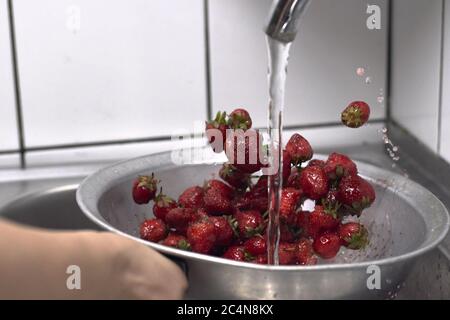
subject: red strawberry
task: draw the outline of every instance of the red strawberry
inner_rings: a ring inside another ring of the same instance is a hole
[[[308,221],[309,225],[308,226],[308,230],[313,237],[319,233],[326,231],[331,231],[337,228],[340,222],[336,212],[332,210],[327,210],[322,206],[316,205],[314,210],[309,216]]]
[[[313,244],[313,248],[316,254],[325,259],[330,259],[335,257],[339,251],[341,245],[341,241],[339,237],[336,233],[325,233],[315,238]]]
[[[295,244],[283,242],[280,242],[279,246],[279,250],[278,254],[279,258],[279,264],[282,265],[288,265],[293,264],[295,263],[296,253],[297,249]]]
[[[213,180],[210,180],[205,183],[205,188],[203,188],[207,191],[212,189],[213,190],[217,191],[227,198],[231,199],[234,195],[234,190],[227,184],[219,180],[211,179]]]
[[[247,130],[251,128],[252,126],[252,120],[248,112],[244,109],[234,109],[229,116],[228,125],[233,129],[238,129]]]
[[[345,177],[340,181],[338,189],[338,193],[339,201],[352,213],[357,215],[361,214],[363,210],[371,206],[374,201],[376,197],[374,188],[372,186],[369,182],[357,175],[354,175]]]
[[[339,236],[344,246],[350,249],[357,250],[364,248],[369,242],[368,237],[368,232],[366,228],[362,224],[354,222],[350,222],[345,224],[340,225],[339,230]]]
[[[203,207],[203,188],[202,188],[198,186],[194,186],[185,190],[179,197],[178,202],[181,207],[197,209]]]
[[[142,239],[153,242],[158,242],[166,238],[166,237],[168,233],[168,229],[165,223],[160,219],[149,219],[151,220],[146,220],[141,224],[140,229],[140,235]]]
[[[174,233],[170,233],[162,243],[164,245],[184,250],[190,250],[190,245],[188,242],[186,237]]]
[[[303,162],[305,162],[311,159],[313,155],[313,151],[311,146],[307,140],[299,134],[295,134],[291,136],[291,137],[286,146],[286,151],[291,155],[291,161],[294,166],[299,166]]]
[[[309,167],[313,166],[317,166],[323,168],[325,165],[325,161],[316,159],[313,159],[309,161],[307,166]]]
[[[204,197],[204,207],[208,214],[213,215],[222,215],[231,214],[233,210],[232,201],[227,197],[219,190],[210,188],[205,192]]]
[[[283,150],[283,185],[287,185],[291,172],[291,162],[292,160],[290,155],[288,151],[287,150]]]
[[[268,176],[264,175],[263,175],[259,177],[257,182],[251,189],[251,193],[254,195],[258,195],[267,196],[268,194]]]
[[[298,189],[300,190],[301,189],[300,178],[300,172],[297,168],[293,168],[287,181],[286,186],[287,187]]]
[[[166,215],[166,222],[170,228],[175,229],[178,233],[183,234],[186,232],[188,226],[195,218],[195,210],[188,208],[174,208],[169,211]]]
[[[261,140],[259,131],[254,129],[250,129],[245,132],[242,130],[237,130],[232,134],[227,134],[226,145],[226,154],[230,163],[241,172],[251,174],[260,170],[263,166],[261,162],[261,157],[260,153],[262,138]]]
[[[305,238],[304,238],[302,239],[301,239],[297,242],[296,259],[297,264],[302,265],[313,265],[317,264],[317,258],[314,254],[312,243],[311,241]]]
[[[246,211],[238,211],[235,215],[236,222],[238,231],[241,238],[250,238],[258,234],[261,234],[264,230],[264,223],[262,215],[258,211],[254,210],[250,210]]]
[[[199,253],[207,254],[213,249],[217,238],[214,224],[211,221],[205,220],[193,223],[189,226],[187,230],[187,238],[190,244],[193,251]]]
[[[221,153],[224,149],[226,137],[226,132],[229,127],[227,123],[227,116],[226,112],[218,112],[214,120],[205,123],[205,132],[209,142],[213,146],[213,151],[217,153]]]
[[[231,244],[233,240],[234,236],[234,232],[232,227],[231,226],[231,222],[229,218],[229,217],[222,216],[224,217],[212,217],[208,219],[214,224],[217,238],[215,243],[219,246],[227,246]]]
[[[245,254],[245,249],[241,246],[231,246],[233,247],[229,247],[225,252],[222,257],[228,259],[238,261],[246,261],[247,259],[246,252]]]
[[[357,172],[357,167],[355,163],[347,156],[342,154],[337,153],[333,153],[329,155],[324,167],[324,170],[328,177],[333,180],[346,176],[351,175],[356,175],[358,171]]]
[[[364,102],[360,101],[355,101],[351,103],[347,106],[341,114],[342,123],[348,127],[353,128],[358,128],[364,125],[368,121],[370,114],[370,108],[368,104]]]
[[[253,262],[257,264],[267,265],[268,261],[267,258],[267,254],[264,254],[256,256]]]
[[[311,167],[307,167],[302,170],[300,176],[300,184],[303,191],[305,195],[309,198],[313,200],[318,200],[327,194],[329,188],[329,184],[328,179],[323,169],[317,166],[313,166]]]
[[[292,222],[295,217],[295,213],[298,205],[299,205],[302,196],[302,192],[300,190],[292,188],[283,188],[281,193],[279,213],[281,220],[288,222]]]
[[[222,179],[235,188],[239,190],[244,190],[249,186],[250,182],[250,175],[246,173],[241,172],[235,168],[235,167],[230,164],[224,164],[219,172],[219,175]]]
[[[301,211],[297,213],[296,223],[296,227],[301,230],[302,235],[306,237],[313,237],[317,232],[314,230],[310,230],[310,226],[309,219],[311,213],[307,211]]]
[[[280,241],[285,242],[293,242],[297,236],[298,235],[298,231],[294,226],[281,222],[280,225]]]
[[[140,204],[146,204],[155,198],[157,190],[157,185],[158,181],[154,177],[153,172],[151,176],[141,176],[136,180],[134,181],[132,191],[132,195],[135,203]]]
[[[206,219],[210,217],[209,216],[205,208],[199,208],[194,214],[193,222]]]
[[[161,219],[165,221],[166,214],[172,209],[177,207],[177,204],[175,200],[161,193],[155,198],[155,202],[153,208],[153,213],[155,217]]]
[[[266,240],[261,236],[255,236],[245,241],[244,246],[245,250],[250,254],[254,256],[262,255],[267,253]]]

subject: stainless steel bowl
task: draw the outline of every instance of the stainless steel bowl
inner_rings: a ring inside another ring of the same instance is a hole
[[[205,180],[217,174],[219,167],[213,163],[219,164],[224,160],[222,156],[213,154],[208,155],[209,163],[175,165],[172,160],[173,153],[167,152],[143,157],[119,163],[99,171],[86,179],[77,190],[77,202],[85,214],[101,227],[149,246],[181,263],[189,280],[188,298],[213,299],[360,299],[387,298],[393,295],[400,287],[416,258],[437,246],[449,230],[449,217],[446,208],[432,193],[404,177],[364,163],[357,163],[360,173],[374,184],[377,194],[377,199],[373,206],[364,213],[363,219],[371,234],[371,244],[363,251],[342,250],[335,259],[315,266],[267,266],[237,262],[215,257],[188,252],[144,241],[139,238],[139,225],[143,220],[152,216],[151,206],[136,206],[131,197],[131,184],[137,175],[154,173],[161,180],[165,193],[176,197],[187,187],[196,184],[201,185]]]

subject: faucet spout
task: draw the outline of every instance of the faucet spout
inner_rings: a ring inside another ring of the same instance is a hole
[[[286,43],[292,42],[295,38],[297,33],[300,20],[303,14],[306,10],[311,0],[274,0],[270,11],[268,20],[265,31],[268,36],[279,41]]]

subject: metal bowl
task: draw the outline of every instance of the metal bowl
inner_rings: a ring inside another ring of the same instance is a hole
[[[122,162],[101,170],[87,178],[80,186],[77,192],[77,202],[85,214],[102,228],[119,234],[151,247],[181,263],[190,282],[186,298],[213,299],[367,299],[391,297],[400,288],[416,258],[437,246],[449,230],[449,215],[443,204],[428,190],[400,175],[363,163],[357,163],[360,174],[372,182],[377,192],[377,199],[373,206],[364,213],[363,221],[371,233],[370,244],[364,251],[341,250],[337,257],[330,261],[323,261],[317,266],[266,266],[240,262],[184,251],[145,241],[139,238],[139,225],[143,220],[152,216],[151,206],[139,206],[133,202],[130,188],[137,175],[154,173],[161,180],[164,192],[176,198],[186,187],[202,183],[218,173],[218,165],[224,161],[223,156],[209,153],[207,163],[177,165],[172,161],[174,152],[165,152]]]

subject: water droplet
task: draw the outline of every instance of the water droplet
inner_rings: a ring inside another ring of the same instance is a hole
[[[371,84],[372,82],[372,78],[370,77],[366,77],[365,82],[367,84]]]
[[[381,96],[377,97],[377,101],[380,105],[381,104],[384,102],[384,96],[380,95]]]
[[[363,75],[364,77],[365,72],[365,68],[361,67],[359,67],[356,69],[356,73],[357,75],[362,77]]]
[[[389,144],[390,142],[388,138],[386,137],[384,137],[383,140],[385,144]]]
[[[391,149],[395,152],[397,152],[399,150],[398,146],[395,146]]]
[[[382,131],[383,133],[387,133],[388,131],[388,129],[387,128],[383,128]]]

